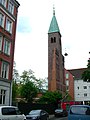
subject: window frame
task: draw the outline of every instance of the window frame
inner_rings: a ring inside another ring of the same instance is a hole
[[[69,80],[66,80],[66,86],[69,86]]]
[[[8,39],[4,38],[4,43],[3,52],[8,55],[10,56],[11,44],[11,43]]]
[[[87,97],[87,93],[84,93],[84,97]]]
[[[77,87],[78,91],[80,87],[78,85]]]
[[[5,16],[0,10],[0,16],[1,14],[0,19],[0,26],[4,28]]]
[[[2,41],[3,37],[4,36],[0,35],[0,51],[2,51]]]
[[[8,10],[12,15],[14,12],[14,6],[13,2],[9,0],[8,5]]]
[[[6,4],[7,0],[0,0],[0,2],[5,8],[6,6]]]
[[[8,63],[4,61],[2,61],[1,68],[1,77],[5,79],[8,79],[9,75],[9,63]]]
[[[87,86],[83,86],[84,89],[87,89]]]
[[[66,79],[69,79],[69,73],[66,73]]]
[[[6,94],[6,90],[2,89],[0,91],[0,104],[5,104]]]
[[[6,30],[10,33],[12,34],[12,29],[13,23],[7,16],[6,21]]]

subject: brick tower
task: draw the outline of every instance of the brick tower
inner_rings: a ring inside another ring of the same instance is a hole
[[[55,14],[55,10],[53,8],[53,15],[50,25],[48,32],[48,90],[51,91],[55,91],[57,90],[61,92],[62,93],[64,93],[66,90],[65,82],[64,71],[64,56],[62,54],[62,49],[61,40],[61,36],[60,32],[56,18]]]

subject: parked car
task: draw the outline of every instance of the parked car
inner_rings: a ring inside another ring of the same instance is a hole
[[[21,114],[21,113],[18,108],[19,107],[11,106],[0,106],[0,120],[26,120],[26,118],[24,114]]]
[[[49,114],[44,110],[40,110],[42,109],[38,110],[34,110],[30,111],[28,115],[26,115],[26,119],[29,120],[48,120],[49,118]]]
[[[61,117],[62,116],[63,117],[68,115],[68,112],[66,110],[58,108],[59,109],[56,109],[54,114],[56,118],[57,117]]]
[[[86,105],[74,105],[70,106],[70,108],[68,114],[68,120],[90,120],[90,106]]]

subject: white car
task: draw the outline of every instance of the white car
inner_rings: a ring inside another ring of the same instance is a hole
[[[0,120],[26,120],[26,118],[24,114],[21,114],[21,113],[18,108],[19,107],[11,106],[0,106]]]

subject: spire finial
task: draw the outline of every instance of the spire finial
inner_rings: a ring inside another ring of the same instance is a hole
[[[55,15],[55,8],[53,4],[53,15]]]

